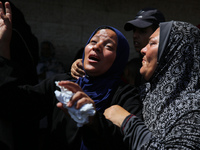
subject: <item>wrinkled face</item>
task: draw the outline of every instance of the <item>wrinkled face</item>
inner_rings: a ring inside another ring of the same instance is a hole
[[[84,67],[85,70],[88,75],[93,76],[98,76],[104,74],[112,65],[116,57],[117,43],[117,36],[115,32],[113,30],[109,29],[101,29],[93,36],[88,44],[85,48]]]
[[[133,43],[136,51],[140,53],[141,49],[143,48],[148,44],[149,38],[152,34],[153,33],[153,29],[151,27],[143,28],[139,28],[135,27],[133,30]]]
[[[148,81],[150,79],[154,72],[157,66],[157,58],[158,52],[159,40],[160,28],[158,28],[151,36],[150,35],[149,42],[141,51],[142,55],[144,55],[142,62],[142,66],[140,70],[141,75],[145,78],[144,79]]]

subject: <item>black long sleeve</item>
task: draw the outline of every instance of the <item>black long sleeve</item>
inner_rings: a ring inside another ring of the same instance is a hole
[[[124,137],[123,139],[126,144],[129,145],[129,149],[134,150],[140,150],[142,146],[150,140],[152,134],[151,133],[144,124],[144,122],[139,118],[131,114],[132,115],[127,116],[123,122],[121,128],[122,134],[123,132]]]
[[[20,71],[20,67],[12,62],[0,57],[0,96],[1,94],[0,103],[0,119],[10,122],[16,122],[24,124],[24,122],[29,121],[38,121],[45,116],[48,115],[50,119],[48,120],[50,121],[49,125],[50,131],[49,140],[47,144],[47,149],[51,150],[60,149],[80,149],[80,141],[81,137],[75,122],[60,109],[56,107],[57,100],[54,93],[55,90],[60,90],[55,86],[55,81],[65,80],[69,80],[71,78],[67,74],[63,74],[57,75],[44,81],[39,84],[34,86],[26,85],[21,85],[21,80],[17,74],[17,71]]]
[[[178,117],[177,118],[174,122],[170,121],[173,123],[173,127],[169,127],[164,130],[165,132],[162,136],[162,137],[156,134],[149,131],[149,129],[145,126],[144,122],[139,119],[138,117],[131,115],[130,115],[126,118],[122,124],[121,130],[124,135],[123,141],[128,145],[129,145],[129,149],[134,150],[139,149],[137,150],[144,149],[157,149],[161,150],[170,149],[177,150],[175,149],[189,150],[200,149],[200,138],[199,134],[200,128],[199,117],[200,111],[197,110],[193,111],[185,112],[185,114]]]

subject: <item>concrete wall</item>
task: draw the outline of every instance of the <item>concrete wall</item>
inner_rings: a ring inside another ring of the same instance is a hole
[[[186,21],[191,23],[195,25],[200,24],[200,0],[164,0],[166,1],[158,0],[92,0],[12,0],[13,3],[23,12],[28,23],[31,27],[33,32],[38,38],[39,42],[42,42],[43,40],[47,40],[51,41],[54,45],[56,49],[56,55],[58,59],[62,61],[65,65],[69,66],[74,57],[76,53],[80,48],[84,46],[93,30],[99,26],[105,24],[113,26],[117,28],[124,33],[128,40],[130,44],[131,48],[131,57],[135,57],[137,56],[133,49],[132,40],[132,32],[125,32],[123,28],[126,21],[133,19],[137,12],[141,9],[145,7],[153,7],[157,8],[165,14],[166,20],[177,20]]]

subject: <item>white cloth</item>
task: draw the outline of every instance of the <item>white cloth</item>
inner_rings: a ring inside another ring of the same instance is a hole
[[[75,94],[70,91],[66,89],[65,88],[58,85],[59,82],[57,81],[54,83],[62,90],[60,91],[57,90],[53,93],[55,93],[57,99],[62,103],[63,103],[63,107],[68,109],[68,111],[72,119],[77,122],[77,126],[80,127],[84,126],[83,125],[88,123],[89,121],[89,116],[94,116],[96,112],[92,104],[87,104],[83,105],[80,109],[76,109],[75,106],[76,104],[71,107],[67,107],[67,104],[72,96]]]

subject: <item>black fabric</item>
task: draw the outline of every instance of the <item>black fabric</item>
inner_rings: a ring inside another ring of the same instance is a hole
[[[169,22],[165,23],[165,22],[160,24],[163,24],[161,25],[160,26],[160,30],[162,31],[162,35],[160,35],[160,37],[159,41],[161,42],[158,42],[163,44],[159,44],[158,56],[157,60],[158,64],[163,53],[165,47],[166,47],[168,40],[168,39],[172,25],[173,21]]]
[[[122,141],[123,137],[121,133],[119,128],[112,123],[106,119],[102,113],[98,113],[96,117],[93,125],[88,126],[84,126],[82,129],[84,133],[83,135],[83,139],[85,144],[89,149],[100,150],[108,150],[112,149],[119,150],[128,149],[128,148]],[[115,93],[113,98],[112,99],[109,103],[108,107],[112,105],[119,105],[121,106],[130,112],[138,116],[142,121],[142,116],[141,112],[142,108],[142,104],[140,100],[139,102],[139,97],[138,92],[136,88],[132,86],[124,84],[123,84],[118,87],[118,88]]]
[[[123,122],[122,125],[121,129],[123,134],[125,135],[124,137],[124,141],[128,146],[129,144],[129,149],[131,149],[136,150],[136,149],[140,150],[142,146],[143,145],[149,141],[152,135],[146,127],[143,121],[139,118],[131,114],[132,115],[127,116]],[[136,137],[134,139],[134,141],[132,137]]]
[[[12,11],[12,29],[13,27],[10,45],[10,49],[11,59],[21,67],[21,71],[16,71],[15,74],[18,78],[19,79],[17,83],[20,85],[21,84],[28,84],[33,85],[37,84],[38,80],[36,70],[36,66],[38,61],[39,55],[39,46],[37,37],[33,34],[30,27],[27,23],[22,12],[16,7],[13,3],[8,0],[8,2],[10,2]],[[8,123],[9,125],[7,128],[9,127],[9,132],[3,132],[4,130],[2,127],[2,131],[0,134],[0,141],[2,141],[11,149],[19,150],[24,149],[25,149],[29,146],[32,145],[29,149],[29,150],[33,150],[38,149],[38,144],[37,146],[38,139],[39,121],[33,121],[35,122],[30,121],[22,122],[24,120],[18,121],[14,121],[12,120],[8,122],[8,121],[3,120],[2,121],[0,117],[0,126],[1,126],[5,127]],[[2,0],[3,5],[7,0]]]
[[[25,85],[27,86],[18,86],[18,81],[13,78],[9,77],[8,78],[9,74],[7,74],[3,84],[1,84],[0,91],[1,99],[0,112],[1,118],[4,118],[9,121],[15,122],[15,121],[24,123],[33,121],[37,121],[47,115],[53,117],[48,119],[50,124],[49,129],[50,133],[46,144],[45,149],[55,150],[60,149],[79,149],[80,142],[80,135],[78,135],[78,130],[74,121],[68,116],[67,116],[59,109],[56,106],[57,101],[54,94],[55,88],[56,90],[55,81],[59,81],[62,79],[68,79],[70,78],[67,74],[59,75],[54,78],[49,79],[35,86]],[[31,149],[35,146],[27,145],[26,149]],[[10,67],[5,67],[8,68],[10,71]],[[20,131],[18,135],[20,137]],[[26,140],[31,140],[30,138]],[[0,70],[1,73],[1,67]]]
[[[59,90],[55,85],[55,81],[71,79],[71,77],[66,74],[62,74],[46,80],[35,86],[18,86],[17,81],[14,77],[11,77],[12,73],[12,66],[8,66],[6,61],[0,58],[0,68],[2,83],[0,83],[0,90],[1,100],[0,111],[0,115],[8,120],[37,120],[41,118],[46,115],[53,117],[49,119],[50,123],[50,132],[49,139],[47,144],[46,149],[50,150],[65,149],[79,149],[81,142],[80,142],[82,137],[85,144],[92,149],[103,149],[101,150],[110,149],[127,149],[123,142],[121,133],[119,129],[109,121],[105,119],[102,113],[97,113],[94,119],[94,123],[83,127],[79,129],[76,127],[76,123],[68,116],[65,115],[64,112],[56,107],[56,103],[58,102],[55,97],[54,92],[56,89]],[[131,86],[127,85],[122,85],[117,88],[113,98],[109,102],[109,106],[117,103],[129,111],[141,117],[142,104],[139,100],[138,93],[137,89]],[[3,70],[8,73],[2,73],[2,69]]]

